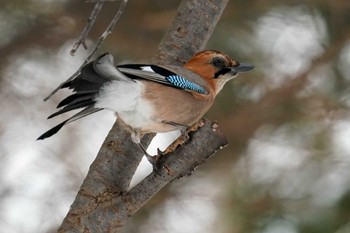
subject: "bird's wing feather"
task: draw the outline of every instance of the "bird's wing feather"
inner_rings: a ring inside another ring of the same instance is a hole
[[[108,53],[102,55],[93,62],[94,71],[100,76],[105,79],[110,80],[126,81],[127,82],[134,81],[128,77],[119,70],[118,70],[114,64],[114,59],[112,55]]]
[[[208,94],[208,88],[206,82],[196,74],[191,71],[179,66],[163,66],[144,64],[132,64],[115,66],[113,56],[107,53],[97,58],[94,62],[91,62],[82,68],[81,73],[78,77],[62,86],[72,88],[75,92],[90,91],[94,90],[98,91],[103,84],[109,81],[117,81],[134,82],[134,79],[143,79],[152,81],[188,91],[204,94]]]
[[[181,67],[169,66],[168,67],[164,66],[151,65],[141,64],[133,64],[131,65],[123,65],[117,66],[118,71],[119,70],[130,78],[135,79],[143,79],[152,81],[178,88],[188,91],[193,92],[197,92],[201,94],[208,94],[208,89],[206,84],[202,78],[192,72]]]
[[[128,67],[127,69],[125,66],[119,67],[120,66],[116,67],[123,73],[127,75],[131,78],[136,79],[144,79],[160,83],[168,85],[170,85],[168,81],[165,78],[165,76],[159,74],[151,71],[146,70],[142,70],[141,66],[142,67],[151,67],[148,65],[142,65],[135,64],[131,65],[127,65]]]

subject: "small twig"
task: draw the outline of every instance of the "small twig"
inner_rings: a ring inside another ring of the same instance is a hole
[[[83,45],[84,48],[87,49],[87,46],[85,41],[87,36],[95,22],[96,19],[99,13],[102,8],[103,4],[106,1],[102,0],[98,0],[98,1],[95,5],[93,10],[90,15],[84,28],[79,37],[77,41],[73,46],[73,47],[70,52],[71,55],[74,56],[76,52],[80,45]]]
[[[99,38],[94,48],[87,58],[86,61],[90,60],[94,53],[99,49],[101,45],[107,37],[111,33],[120,17],[128,1],[129,0],[123,0],[118,10],[110,23],[107,28],[102,34]]]
[[[83,67],[89,62],[91,58],[94,54],[100,47],[109,34],[111,34],[111,33],[120,17],[128,1],[129,0],[123,0],[120,5],[118,10],[114,16],[112,20],[106,29],[99,38],[97,42],[96,41],[95,46],[83,63],[76,72],[65,81],[63,82],[43,100],[45,101],[47,100],[52,96],[61,88],[63,84],[75,78],[79,73],[82,67]],[[96,5],[95,7],[93,11],[96,9]],[[102,2],[106,0],[101,0]],[[87,28],[88,26],[84,27]],[[97,5],[98,3],[95,4]]]

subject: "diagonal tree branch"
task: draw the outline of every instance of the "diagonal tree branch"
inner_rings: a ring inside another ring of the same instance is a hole
[[[165,157],[160,175],[156,173],[151,174],[132,189],[128,191],[130,181],[143,155],[137,146],[131,141],[130,134],[117,121],[109,133],[89,171],[71,208],[58,231],[59,232],[116,232],[124,226],[135,212],[139,209],[164,186],[174,179],[190,173],[194,168],[205,161],[208,157],[227,144],[225,139],[218,129],[217,124],[207,120],[202,127],[190,137],[190,141]],[[179,8],[178,13],[170,29],[162,41],[154,61],[158,63],[164,63],[181,64],[195,52],[204,48],[228,0],[203,1],[191,0],[183,0]],[[146,135],[143,139],[143,144],[148,144],[154,135]]]
[[[204,49],[224,9],[227,4],[228,0],[200,1],[187,1],[183,0],[180,5],[175,19],[160,43],[153,61],[160,64],[176,64],[180,65],[184,63],[195,53]]]
[[[132,216],[138,210],[163,187],[173,180],[188,174],[201,164],[218,150],[227,145],[226,139],[218,128],[218,124],[209,120],[205,120],[201,128],[191,136],[191,140],[171,153],[166,155],[162,163],[164,168],[158,172],[153,172],[137,185],[129,191],[125,192],[118,191],[113,185],[115,181],[112,176],[106,178],[100,176],[101,169],[111,169],[111,165],[113,160],[113,154],[107,155],[104,159],[98,158],[91,168],[86,181],[90,179],[97,184],[84,183],[65,221],[65,225],[62,225],[59,232],[116,232],[124,226]],[[114,170],[113,171],[118,179],[118,171]],[[114,145],[106,145],[110,148],[116,146]],[[78,229],[74,228],[79,225]],[[108,189],[105,185],[109,185]],[[69,225],[70,229],[66,228]],[[87,231],[83,230],[90,229]]]

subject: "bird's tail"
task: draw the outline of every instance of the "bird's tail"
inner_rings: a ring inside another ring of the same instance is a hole
[[[59,131],[64,125],[96,112],[102,110],[101,108],[95,108],[94,105],[96,103],[95,98],[98,93],[103,85],[111,79],[103,74],[100,74],[99,69],[103,65],[109,67],[113,67],[113,59],[109,54],[104,54],[99,58],[95,61],[89,63],[83,67],[79,75],[75,78],[63,84],[61,88],[68,88],[73,90],[74,94],[67,97],[60,102],[56,108],[62,108],[49,116],[48,119],[72,110],[83,108],[84,109],[46,132],[37,139],[41,140],[51,136]]]
[[[104,109],[100,108],[94,108],[93,106],[89,106],[84,109],[66,120],[57,125],[46,132],[36,139],[38,140],[42,140],[46,138],[50,137],[55,134],[65,125],[79,119],[96,112],[97,112]]]

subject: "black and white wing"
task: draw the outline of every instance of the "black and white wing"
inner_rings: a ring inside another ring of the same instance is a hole
[[[148,65],[140,64],[123,65],[117,66],[117,69],[127,76],[134,79],[143,79],[153,81],[159,83],[188,91],[197,92],[201,94],[208,94],[207,86],[203,79],[202,79],[196,74],[192,72],[181,67],[169,66]]]

